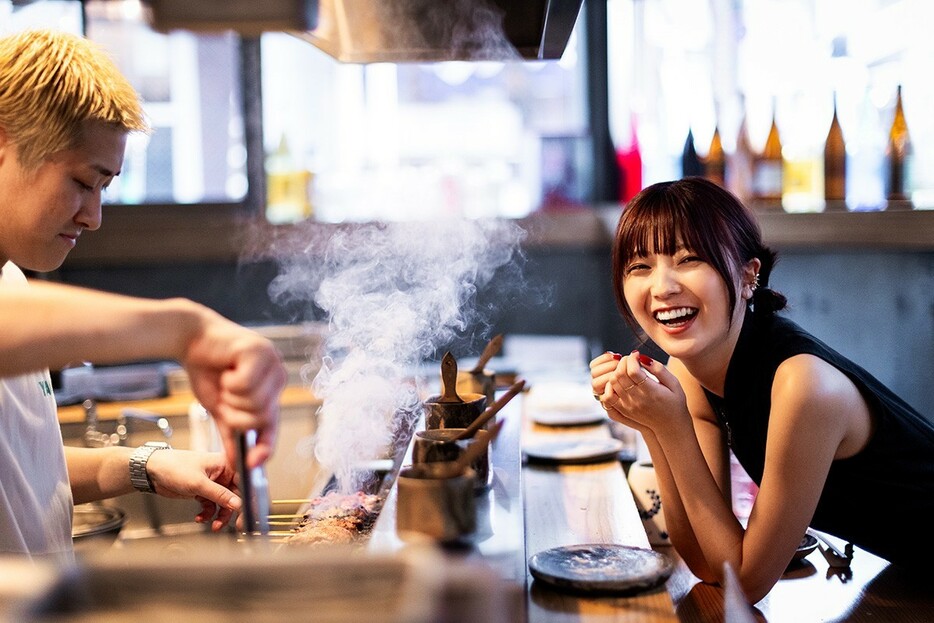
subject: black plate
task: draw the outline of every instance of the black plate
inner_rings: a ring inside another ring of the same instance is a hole
[[[665,582],[673,572],[673,564],[670,558],[663,554],[649,549],[616,544],[580,544],[553,548],[533,555],[529,560],[529,569],[535,579],[559,589],[576,592],[611,594],[634,593],[651,589]]]

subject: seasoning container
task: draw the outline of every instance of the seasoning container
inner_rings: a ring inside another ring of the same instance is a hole
[[[399,537],[405,541],[433,541],[441,543],[456,543],[467,539],[477,530],[475,487],[476,473],[471,469],[464,469],[460,464],[453,462],[431,462],[417,464],[401,470],[397,479],[397,493],[396,526]]]

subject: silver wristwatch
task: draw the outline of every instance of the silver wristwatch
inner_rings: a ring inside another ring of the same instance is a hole
[[[129,468],[130,480],[134,488],[142,492],[154,494],[155,490],[147,470],[147,464],[152,453],[158,450],[171,449],[171,446],[165,442],[147,442],[142,446],[138,447],[131,456],[129,463]]]

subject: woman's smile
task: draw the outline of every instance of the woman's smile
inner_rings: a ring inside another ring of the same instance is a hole
[[[657,322],[670,329],[679,329],[689,324],[697,315],[699,310],[696,308],[683,306],[681,307],[666,308],[657,310],[653,314]]]

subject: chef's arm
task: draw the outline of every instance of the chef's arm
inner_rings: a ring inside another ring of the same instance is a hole
[[[156,300],[119,295],[60,284],[33,281],[30,286],[4,289],[0,302],[0,375],[12,375],[45,368],[58,369],[69,363],[83,361],[105,364],[151,359],[170,359],[179,361],[188,373],[195,396],[217,420],[228,459],[233,464],[236,454],[235,431],[253,429],[257,430],[257,441],[247,458],[250,468],[260,464],[271,455],[277,433],[279,397],[287,377],[280,355],[269,340],[224,318],[207,307],[185,299]]]
[[[129,462],[134,449],[118,446],[95,449],[66,446],[65,451],[70,483],[75,504],[80,504],[114,497],[132,492],[134,489],[130,481]]]
[[[217,531],[227,525],[233,513],[239,510],[242,504],[235,481],[235,472],[220,453],[196,452],[185,450],[166,449],[148,453],[143,467],[148,491],[166,497],[178,499],[197,499],[200,508],[194,519],[201,523],[210,523],[213,530]],[[70,483],[75,505],[114,497],[134,491],[131,476],[130,461],[136,449],[116,446],[104,448],[85,448],[66,446],[65,451]]]
[[[0,297],[0,326],[5,327],[0,337],[0,375],[14,375],[44,368],[59,369],[70,363],[85,361],[106,364],[146,359],[182,359],[188,344],[213,312],[192,302],[180,299],[156,300],[131,297],[60,284],[32,281],[28,287],[6,289]]]

